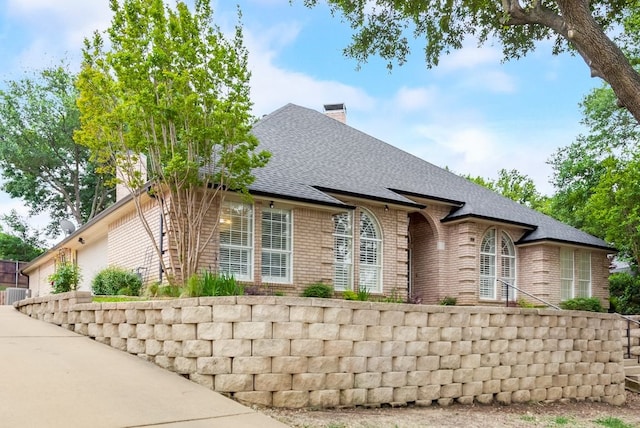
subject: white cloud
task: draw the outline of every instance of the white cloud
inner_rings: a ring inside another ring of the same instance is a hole
[[[494,47],[488,46],[483,46],[479,47],[470,45],[470,43],[465,42],[462,49],[454,50],[448,55],[441,56],[437,69],[443,72],[449,72],[457,70],[467,70],[476,68],[480,66],[491,65],[498,66],[502,57],[502,52]]]
[[[288,103],[293,103],[316,109],[320,109],[324,103],[344,102],[348,107],[366,111],[372,109],[376,101],[362,89],[344,84],[337,81],[316,79],[306,74],[285,69],[276,65],[277,49],[282,47],[284,42],[282,38],[266,37],[262,32],[258,38],[250,31],[245,29],[244,34],[247,47],[249,51],[249,67],[252,73],[251,83],[252,91],[251,95],[254,103],[254,112],[259,115],[266,114]]]
[[[407,87],[401,87],[397,92],[395,96],[394,103],[395,106],[402,111],[416,111],[431,106],[436,102],[438,95],[438,90],[433,87],[426,88],[422,87],[411,88]]]
[[[517,87],[516,81],[512,76],[501,70],[497,69],[491,70],[481,70],[476,73],[470,73],[461,79],[461,85],[470,89],[489,91],[495,93],[512,93],[516,91]]]

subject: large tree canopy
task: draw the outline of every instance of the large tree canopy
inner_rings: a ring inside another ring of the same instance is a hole
[[[268,158],[268,153],[256,153],[257,140],[250,134],[252,123],[247,56],[239,26],[231,41],[212,23],[213,13],[208,0],[196,0],[193,13],[182,0],[172,9],[160,0],[110,0],[114,15],[107,33],[109,50],[105,49],[102,35],[98,33],[85,43],[84,60],[78,83],[82,128],[75,134],[78,141],[90,148],[94,157],[108,166],[116,165],[123,170],[118,177],[133,193],[139,216],[171,281],[182,283],[199,269],[200,256],[206,252],[217,226],[216,214],[223,188],[243,192],[253,180],[252,169],[264,165]],[[170,265],[166,266],[159,241],[145,217],[138,190],[146,179],[140,172],[140,155],[146,155],[148,177],[153,183],[155,200],[160,204],[169,233]]]
[[[549,162],[553,169],[553,184],[557,191],[551,201],[551,210],[557,218],[607,240],[636,263],[640,262],[640,171],[640,150],[638,146],[640,126],[627,111],[615,108],[611,102],[615,95],[607,86],[593,90],[582,103],[584,117],[582,123],[587,126],[588,132],[580,136],[569,146],[558,149]]]
[[[425,56],[428,67],[437,65],[441,55],[460,48],[465,37],[473,36],[483,43],[489,40],[497,40],[502,43],[505,59],[518,58],[533,50],[537,41],[551,39],[555,40],[554,53],[572,48],[580,54],[591,71],[592,76],[600,77],[610,84],[617,97],[619,104],[627,108],[636,119],[640,122],[640,76],[633,68],[623,52],[605,32],[619,26],[640,7],[638,0],[612,0],[608,1],[568,0],[543,1],[538,0],[382,0],[327,0],[333,11],[342,13],[356,32],[351,45],[344,50],[346,54],[364,63],[370,55],[378,55],[389,61],[389,66],[395,61],[402,65],[411,51],[407,32],[412,31],[415,38],[425,38]],[[304,0],[306,5],[313,6],[318,0]]]
[[[45,243],[41,236],[41,232],[30,227],[27,220],[19,215],[14,209],[10,213],[2,216],[1,220],[7,228],[1,228],[0,237],[0,259],[4,260],[25,261],[30,261],[42,254],[44,251]]]
[[[105,186],[104,177],[95,173],[95,164],[89,160],[89,150],[73,142],[73,133],[79,126],[79,113],[76,105],[77,93],[74,84],[75,77],[64,66],[42,70],[32,77],[8,82],[6,90],[0,90],[0,166],[4,180],[2,188],[14,198],[20,198],[25,201],[32,214],[47,213],[53,221],[50,231],[55,233],[58,220],[71,217],[77,224],[84,224],[113,201],[113,191]]]

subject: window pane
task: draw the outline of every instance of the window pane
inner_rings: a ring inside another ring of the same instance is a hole
[[[560,300],[567,300],[574,297],[574,292],[573,288],[574,280],[574,269],[573,250],[561,249],[560,254],[560,273],[561,277],[560,284]]]
[[[578,277],[577,286],[575,294],[575,297],[590,297],[591,293],[591,260],[590,253],[586,252],[578,252],[578,272],[577,270]]]
[[[480,299],[496,299],[496,229],[491,229],[485,233],[480,248],[480,273],[479,296]]]
[[[236,279],[245,280],[251,280],[253,268],[253,215],[252,206],[246,204],[231,202],[224,202],[222,207],[219,227],[220,245],[220,249],[219,272],[233,275]]]
[[[334,289],[339,290],[352,290],[352,267],[353,259],[352,248],[353,236],[352,238],[351,216],[349,212],[333,215],[334,229],[334,276],[333,280],[334,284]]]
[[[360,211],[360,220],[359,277],[359,288],[365,288],[370,291],[378,292],[382,292],[381,276],[382,266],[381,262],[382,248],[382,238],[377,225],[372,217],[366,211]]]
[[[262,265],[261,272],[264,281],[283,283],[290,283],[292,274],[291,269],[292,248],[291,219],[291,210],[269,209],[264,209],[262,213]]]

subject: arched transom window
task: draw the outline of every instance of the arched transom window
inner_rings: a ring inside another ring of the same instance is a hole
[[[516,258],[515,247],[512,240],[507,233],[503,232],[498,233],[497,229],[490,229],[485,234],[482,241],[480,249],[480,275],[479,298],[487,300],[494,300],[498,299],[497,292],[499,282],[501,293],[500,298],[505,299],[509,296],[509,300],[513,300],[517,297],[514,288],[509,288],[502,282],[498,281],[497,273],[500,272],[500,280],[512,285],[516,286]],[[500,252],[498,254],[497,243],[499,235]]]
[[[366,289],[371,292],[382,293],[382,236],[380,228],[372,214],[365,210],[360,210],[358,235],[359,243],[354,249],[353,217],[351,212],[340,213],[333,216],[334,230],[334,289],[339,290],[351,290]],[[357,288],[354,287],[354,272],[353,268],[354,258],[358,260],[358,273]]]
[[[382,283],[381,279],[382,263],[382,237],[377,223],[371,214],[361,209],[360,216],[360,242],[359,287],[375,292],[382,292]]]

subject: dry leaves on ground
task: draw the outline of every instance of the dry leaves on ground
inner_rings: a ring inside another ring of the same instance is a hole
[[[307,428],[380,428],[454,427],[475,428],[522,427],[610,428],[625,428],[640,427],[640,394],[627,392],[627,402],[622,406],[611,406],[601,402],[579,401],[548,403],[538,403],[511,405],[463,405],[455,404],[448,407],[433,406],[427,407],[376,408],[355,408],[320,410],[264,409],[262,412],[292,427]]]

